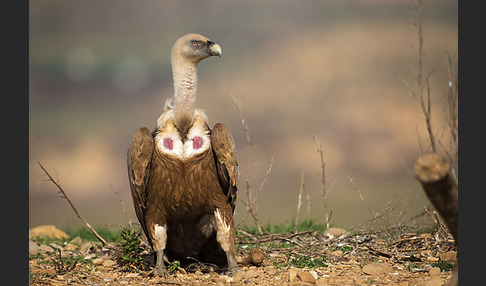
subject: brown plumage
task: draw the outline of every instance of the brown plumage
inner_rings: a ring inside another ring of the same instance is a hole
[[[177,40],[171,54],[174,85],[174,96],[172,102],[167,103],[164,111],[157,121],[157,127],[151,132],[144,126],[137,131],[128,150],[128,169],[130,185],[136,215],[147,238],[156,255],[155,274],[160,275],[167,273],[162,256],[167,255],[168,259],[184,261],[190,258],[227,267],[232,274],[239,268],[236,264],[234,234],[235,229],[233,217],[237,193],[238,167],[234,141],[228,129],[219,122],[210,130],[205,113],[195,107],[197,84],[197,64],[205,58],[216,55],[221,56],[221,47],[198,34],[188,34]]]

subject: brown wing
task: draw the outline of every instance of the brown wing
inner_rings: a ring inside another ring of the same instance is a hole
[[[233,213],[235,207],[237,196],[238,172],[238,167],[235,144],[232,136],[226,126],[220,123],[216,123],[211,132],[211,140],[213,151],[215,156],[219,180],[224,192],[228,199],[228,202],[231,204]]]
[[[132,142],[127,152],[127,157],[128,173],[132,197],[136,214],[139,221],[146,236],[148,237],[144,216],[145,216],[147,196],[146,189],[146,185],[148,180],[151,161],[154,148],[154,140],[150,131],[146,128],[142,126],[135,134],[132,140]]]

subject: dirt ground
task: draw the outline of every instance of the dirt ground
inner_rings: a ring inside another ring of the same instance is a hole
[[[382,235],[372,234],[322,234],[315,232],[287,233],[260,235],[245,233],[237,236],[237,246],[241,270],[234,276],[225,275],[224,270],[216,269],[210,265],[195,264],[190,267],[176,269],[166,278],[153,276],[149,271],[153,264],[153,255],[146,249],[144,253],[144,259],[148,267],[146,271],[133,272],[125,270],[119,262],[122,246],[118,243],[111,243],[103,247],[99,242],[83,241],[78,237],[64,243],[40,243],[34,239],[30,241],[29,252],[29,285],[315,285],[398,285],[402,286],[423,285],[444,285],[451,277],[453,268],[457,263],[456,248],[451,237],[443,231],[422,234],[406,233],[386,239]]]

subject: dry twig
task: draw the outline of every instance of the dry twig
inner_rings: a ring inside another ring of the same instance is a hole
[[[284,241],[295,237],[304,235],[315,232],[314,230],[308,230],[310,231],[306,231],[295,233],[285,233],[267,234],[263,235],[263,237],[259,239],[251,241],[236,241],[237,244],[258,244],[275,241],[279,240],[280,241]]]
[[[304,182],[304,172],[302,169],[301,174],[301,178],[300,187],[299,191],[297,208],[296,217],[295,219],[293,233],[297,233],[298,220],[299,218],[300,210],[302,203],[302,194],[305,187]]]
[[[58,189],[61,197],[67,200],[71,207],[79,218],[83,221],[88,228],[96,237],[96,238],[102,242],[102,243],[104,247],[107,243],[95,230],[77,210],[67,195],[58,182],[55,181],[49,173],[38,160],[38,163],[49,179]]]
[[[259,234],[262,234],[267,232],[261,223],[258,219],[254,205],[258,196],[260,193],[271,171],[273,164],[273,158],[271,159],[271,163],[261,184],[255,196],[252,194],[251,179],[251,173],[253,162],[252,157],[254,146],[251,140],[248,123],[247,124],[242,112],[241,102],[239,101],[231,94],[231,97],[234,105],[238,112],[239,117],[246,137],[247,143],[248,165],[248,172],[246,180],[246,186],[247,202],[242,202],[246,205],[247,214],[251,215],[257,227]],[[241,222],[236,225],[238,226],[246,219],[247,215],[245,215]]]
[[[323,210],[325,215],[326,223],[326,227],[328,230],[329,226],[329,222],[330,216],[328,215],[327,206],[327,196],[328,194],[326,188],[325,166],[325,163],[323,153],[322,145],[321,143],[315,135],[312,135],[313,139],[318,145],[318,147],[317,152],[318,152],[320,156],[321,168],[321,178],[322,188],[323,206]]]
[[[78,260],[74,258],[72,258],[70,262],[66,262],[66,265],[62,256],[61,248],[57,248],[55,254],[55,259],[51,258],[52,263],[53,262],[56,272],[56,274],[61,275],[63,275],[71,271],[76,267]]]
[[[359,189],[355,183],[354,184],[354,179],[347,175],[347,176],[349,180],[353,185],[355,189],[363,203],[371,214],[373,216],[374,220],[385,233],[390,237],[394,239],[395,237],[388,232],[384,226],[380,223],[375,214],[371,209],[367,203],[365,202],[364,198],[361,193]]]

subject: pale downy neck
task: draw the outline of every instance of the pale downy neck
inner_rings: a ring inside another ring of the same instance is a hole
[[[196,95],[197,91],[197,68],[195,63],[189,62],[180,62],[173,66],[174,94],[173,102],[174,118],[176,126],[184,136],[192,125],[194,119]]]

